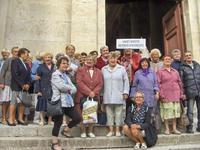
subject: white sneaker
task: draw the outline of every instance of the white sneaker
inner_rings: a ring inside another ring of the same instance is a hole
[[[121,133],[120,132],[116,132],[115,136],[118,137],[122,136],[121,135]]]
[[[85,132],[83,133],[81,133],[81,138],[86,138],[87,136]]]
[[[114,133],[112,132],[110,132],[105,136],[110,137],[114,135]]]
[[[141,145],[141,149],[147,149],[147,147],[145,143],[142,143]]]
[[[91,132],[87,134],[89,135],[88,136],[91,138],[95,138],[95,135]]]

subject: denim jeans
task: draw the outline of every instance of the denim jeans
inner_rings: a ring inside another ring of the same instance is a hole
[[[200,128],[200,97],[198,96],[197,96],[193,99],[188,99],[187,104],[187,114],[189,121],[189,126],[188,124],[187,129],[192,129],[193,127],[193,121],[194,111],[193,113],[194,108],[194,104],[196,101],[197,111],[197,117],[198,121],[197,124],[197,128]]]

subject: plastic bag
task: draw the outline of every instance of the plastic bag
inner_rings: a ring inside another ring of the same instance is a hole
[[[88,96],[87,100],[83,103],[82,118],[83,116],[83,124],[97,123],[98,119],[97,121],[97,114],[98,102],[97,102],[92,99],[90,100]]]

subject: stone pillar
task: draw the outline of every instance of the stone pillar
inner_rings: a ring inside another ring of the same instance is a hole
[[[7,16],[9,3],[10,0],[1,0],[0,3],[0,50],[3,50],[1,49],[6,48],[4,43],[5,39],[6,25]]]
[[[89,52],[92,50],[99,50],[99,47],[105,44],[105,0],[72,0],[72,6],[71,27],[71,43],[75,45],[78,52]]]
[[[13,46],[26,47],[30,49],[33,55],[34,55],[36,51],[46,51],[56,53],[60,51],[63,51],[65,46],[66,42],[70,42],[70,37],[71,15],[71,0],[60,0],[55,2],[54,0],[10,0],[6,21],[6,30],[4,37],[4,41],[2,40],[6,48],[10,48]],[[3,7],[7,6],[4,3]],[[2,19],[1,22],[5,22]],[[0,0],[3,1],[8,1],[6,0]]]
[[[182,1],[183,11],[184,22],[185,34],[186,40],[187,50],[189,50],[193,52],[194,58],[196,61],[200,62],[200,1],[198,0],[184,0]]]

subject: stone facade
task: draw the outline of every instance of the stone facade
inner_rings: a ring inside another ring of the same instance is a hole
[[[0,50],[4,47],[9,48],[9,49],[14,46],[25,47],[29,48],[34,55],[38,51],[50,51],[54,53],[64,51],[66,44],[73,43],[76,47],[77,51],[88,51],[96,49],[99,49],[100,46],[105,44],[105,0],[60,0],[55,2],[54,0],[0,0],[0,43]]]
[[[189,50],[193,52],[194,59],[200,62],[200,1],[198,0],[184,0],[182,1],[183,11],[183,16],[184,22],[185,34],[187,50]]]
[[[106,0],[60,0],[55,2],[54,0],[0,0],[0,49],[5,48],[9,49],[14,46],[25,47],[29,48],[32,51],[33,55],[38,51],[50,51],[54,53],[63,52],[66,44],[71,43],[75,45],[78,52],[82,52],[83,51],[88,52],[92,50],[99,50],[100,47],[106,43],[106,29],[105,25],[106,19],[106,13],[105,9],[106,5]],[[182,0],[184,25],[187,49],[192,51],[196,60],[200,62],[200,0]]]

